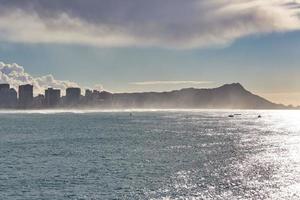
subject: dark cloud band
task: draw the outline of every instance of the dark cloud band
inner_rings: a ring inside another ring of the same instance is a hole
[[[298,13],[299,5],[294,1],[287,1],[272,0],[268,1],[256,0],[251,1],[243,0],[230,0],[226,1],[216,0],[191,0],[187,1],[179,0],[87,0],[15,0],[0,0],[0,39],[16,42],[31,42],[41,43],[45,42],[64,43],[75,43],[100,46],[159,46],[171,48],[195,48],[216,45],[223,45],[238,38],[252,34],[256,34],[296,30],[300,28]]]

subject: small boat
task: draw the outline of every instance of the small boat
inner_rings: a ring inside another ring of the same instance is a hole
[[[235,116],[233,115],[228,115],[228,117],[233,118]]]
[[[258,115],[258,118],[262,118],[262,116],[260,115]]]

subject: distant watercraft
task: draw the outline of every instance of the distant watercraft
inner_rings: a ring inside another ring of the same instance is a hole
[[[233,115],[228,115],[228,117],[233,118],[235,116]]]
[[[258,114],[258,118],[261,118],[263,116],[259,115]]]

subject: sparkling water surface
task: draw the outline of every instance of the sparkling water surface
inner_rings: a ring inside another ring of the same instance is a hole
[[[70,112],[56,111],[29,111],[25,112],[7,111],[0,112],[0,199],[10,200],[61,199],[218,199],[300,199],[300,111],[224,111],[186,110],[182,111],[170,110],[164,111],[93,112],[75,111]],[[241,113],[233,118],[229,118],[228,114]]]

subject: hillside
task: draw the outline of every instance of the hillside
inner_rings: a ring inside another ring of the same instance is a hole
[[[111,106],[118,108],[186,108],[217,108],[240,109],[282,109],[286,108],[285,106],[273,103],[257,95],[253,94],[245,89],[241,84],[237,83],[231,84],[226,84],[220,87],[211,89],[201,89],[189,88],[167,92],[154,92],[132,93],[119,93],[111,94]]]

